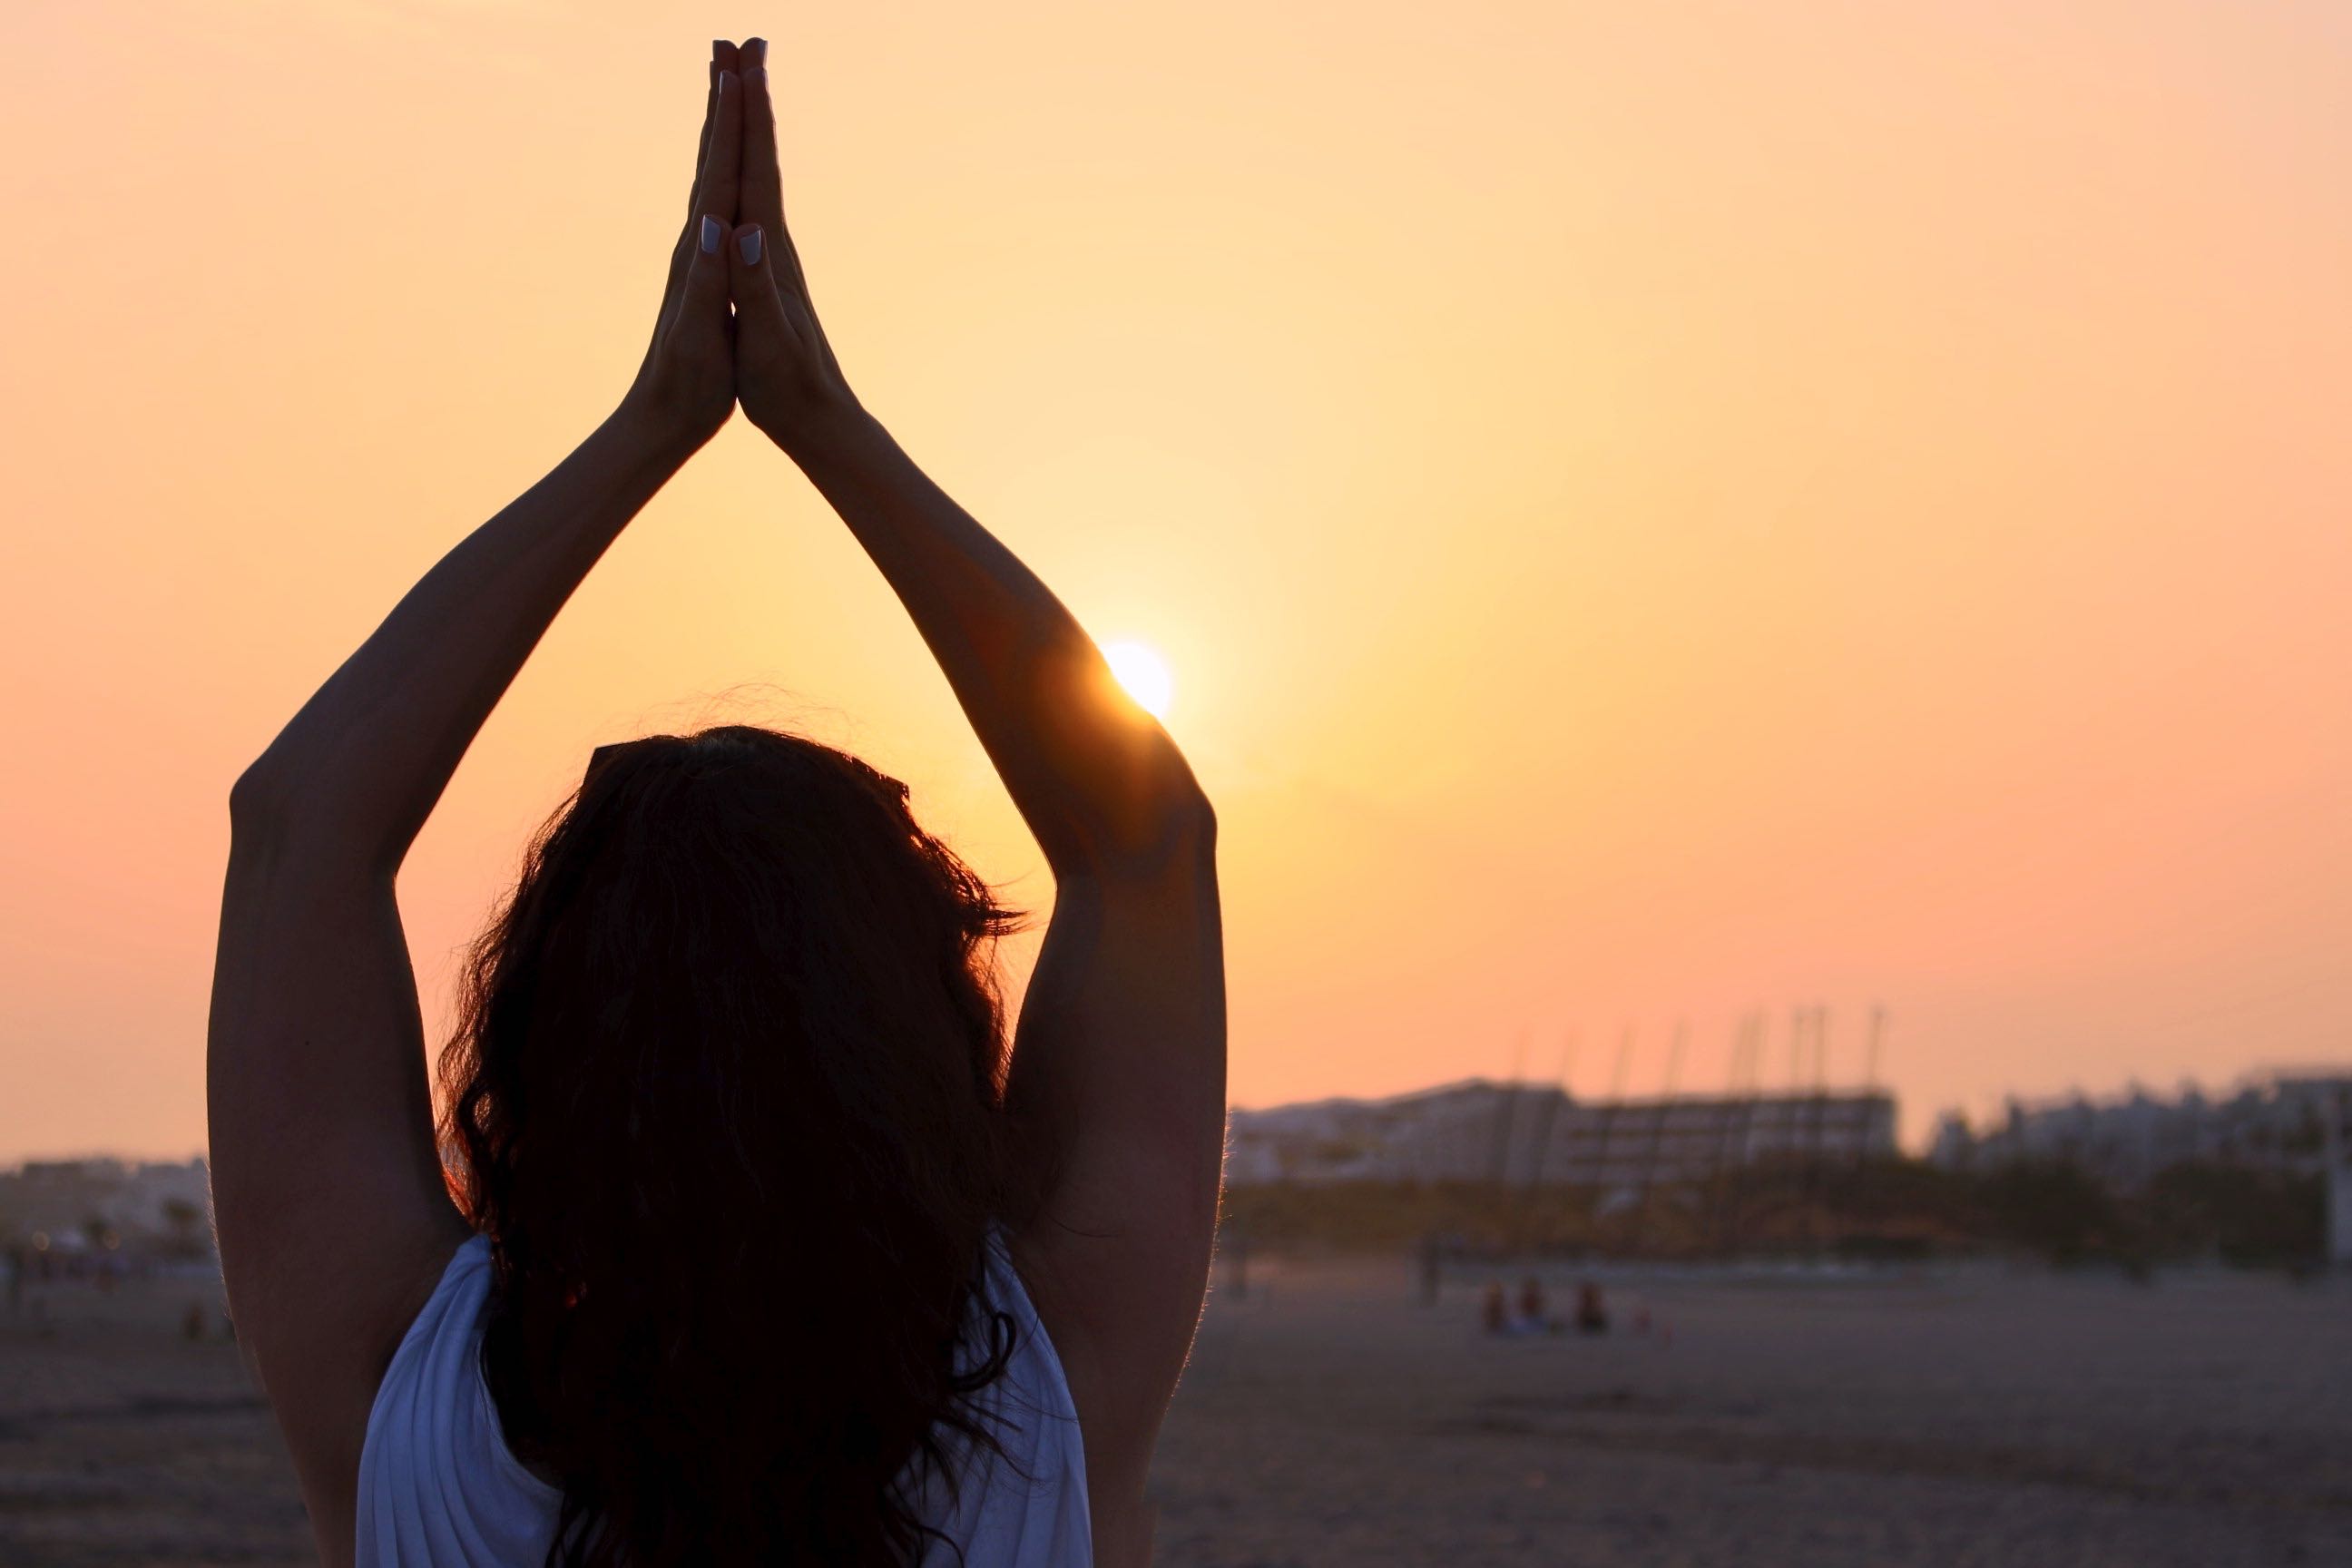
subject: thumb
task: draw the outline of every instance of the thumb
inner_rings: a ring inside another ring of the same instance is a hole
[[[736,309],[739,330],[776,342],[790,341],[795,337],[779,295],[768,238],[758,224],[747,224],[733,229],[726,246],[729,285]]]
[[[696,232],[696,242],[680,293],[679,316],[680,322],[724,321],[729,276],[724,254],[729,226],[724,219],[706,214],[699,218]]]

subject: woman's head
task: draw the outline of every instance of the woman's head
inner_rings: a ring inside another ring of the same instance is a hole
[[[443,1071],[454,1187],[498,1258],[485,1361],[514,1446],[562,1478],[569,1512],[604,1522],[580,1560],[656,1563],[784,1561],[814,1546],[843,1563],[905,1561],[920,1540],[891,1483],[942,1420],[961,1428],[968,1297],[989,1223],[1017,1206],[1017,1158],[1001,1104],[1006,1047],[990,957],[1010,918],[966,866],[911,818],[905,787],[835,750],[762,729],[731,726],[600,748],[578,790],[532,844],[518,887],[474,949]]]

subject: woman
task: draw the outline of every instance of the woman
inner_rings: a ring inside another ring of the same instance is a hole
[[[287,1439],[326,1562],[480,1565],[964,1562],[971,1568],[1149,1559],[1143,1478],[1204,1293],[1220,1184],[1225,1045],[1212,811],[1167,734],[1118,693],[1094,645],[1045,587],[918,469],[853,396],[819,327],[782,213],[762,43],[715,47],[695,191],[645,363],[614,413],[554,470],[446,556],[238,780],[210,1030],[210,1115],[218,1240],[239,1334]],[[990,941],[1007,922],[981,883],[908,816],[903,786],[824,746],[746,726],[601,748],[473,954],[436,1135],[418,1005],[394,894],[402,858],[477,731],[558,609],[616,534],[740,404],[832,503],[912,616],[1042,849],[1056,881],[1051,924],[1008,1051],[990,982]]]

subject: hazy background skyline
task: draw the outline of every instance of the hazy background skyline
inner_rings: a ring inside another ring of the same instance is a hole
[[[1549,1077],[1573,1028],[1580,1093],[1606,1089],[1622,1029],[1639,1030],[1627,1089],[1655,1091],[1677,1018],[1692,1027],[1681,1085],[1720,1085],[1738,1014],[1767,1010],[1766,1085],[1786,1082],[1790,1005],[1832,1007],[1832,1078],[1859,1076],[1869,1006],[1892,1015],[1883,1066],[1913,1141],[1941,1107],[2352,1057],[2352,12],[2316,4],[1275,5],[777,6],[37,0],[0,16],[0,272],[12,340],[0,363],[0,646],[14,674],[0,700],[0,1156],[201,1147],[204,1022],[231,779],[422,571],[584,437],[629,383],[684,207],[710,37],[772,37],[790,214],[850,380],[936,478],[1034,564],[1096,635],[1158,648],[1177,680],[1170,722],[1220,807],[1231,982],[1233,1099],[1252,1105],[1509,1072]],[[596,742],[720,715],[807,727],[908,780],[919,812],[1032,909],[1051,886],[926,654],[878,579],[789,464],[739,418],[657,499],[585,584],[490,722],[403,872],[401,898],[436,1047],[456,956]]]

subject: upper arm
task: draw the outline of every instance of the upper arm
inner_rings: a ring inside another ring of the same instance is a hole
[[[248,806],[238,812],[224,897],[208,1037],[208,1097],[214,1203],[226,1286],[241,1342],[287,1438],[328,1562],[347,1559],[358,1461],[368,1413],[384,1364],[465,1229],[447,1194],[436,1151],[420,1013],[389,868],[373,868],[316,831]]]
[[[1007,1094],[1016,1113],[1042,1127],[1052,1155],[1042,1209],[1016,1239],[1021,1260],[1070,1380],[1085,1433],[1090,1473],[1137,1483],[1188,1352],[1205,1289],[1218,1211],[1224,1126],[1225,1025],[1221,925],[1213,858],[1213,825],[1203,804],[1161,853],[1117,867],[1060,876],[1055,910],[1021,1013]]]

